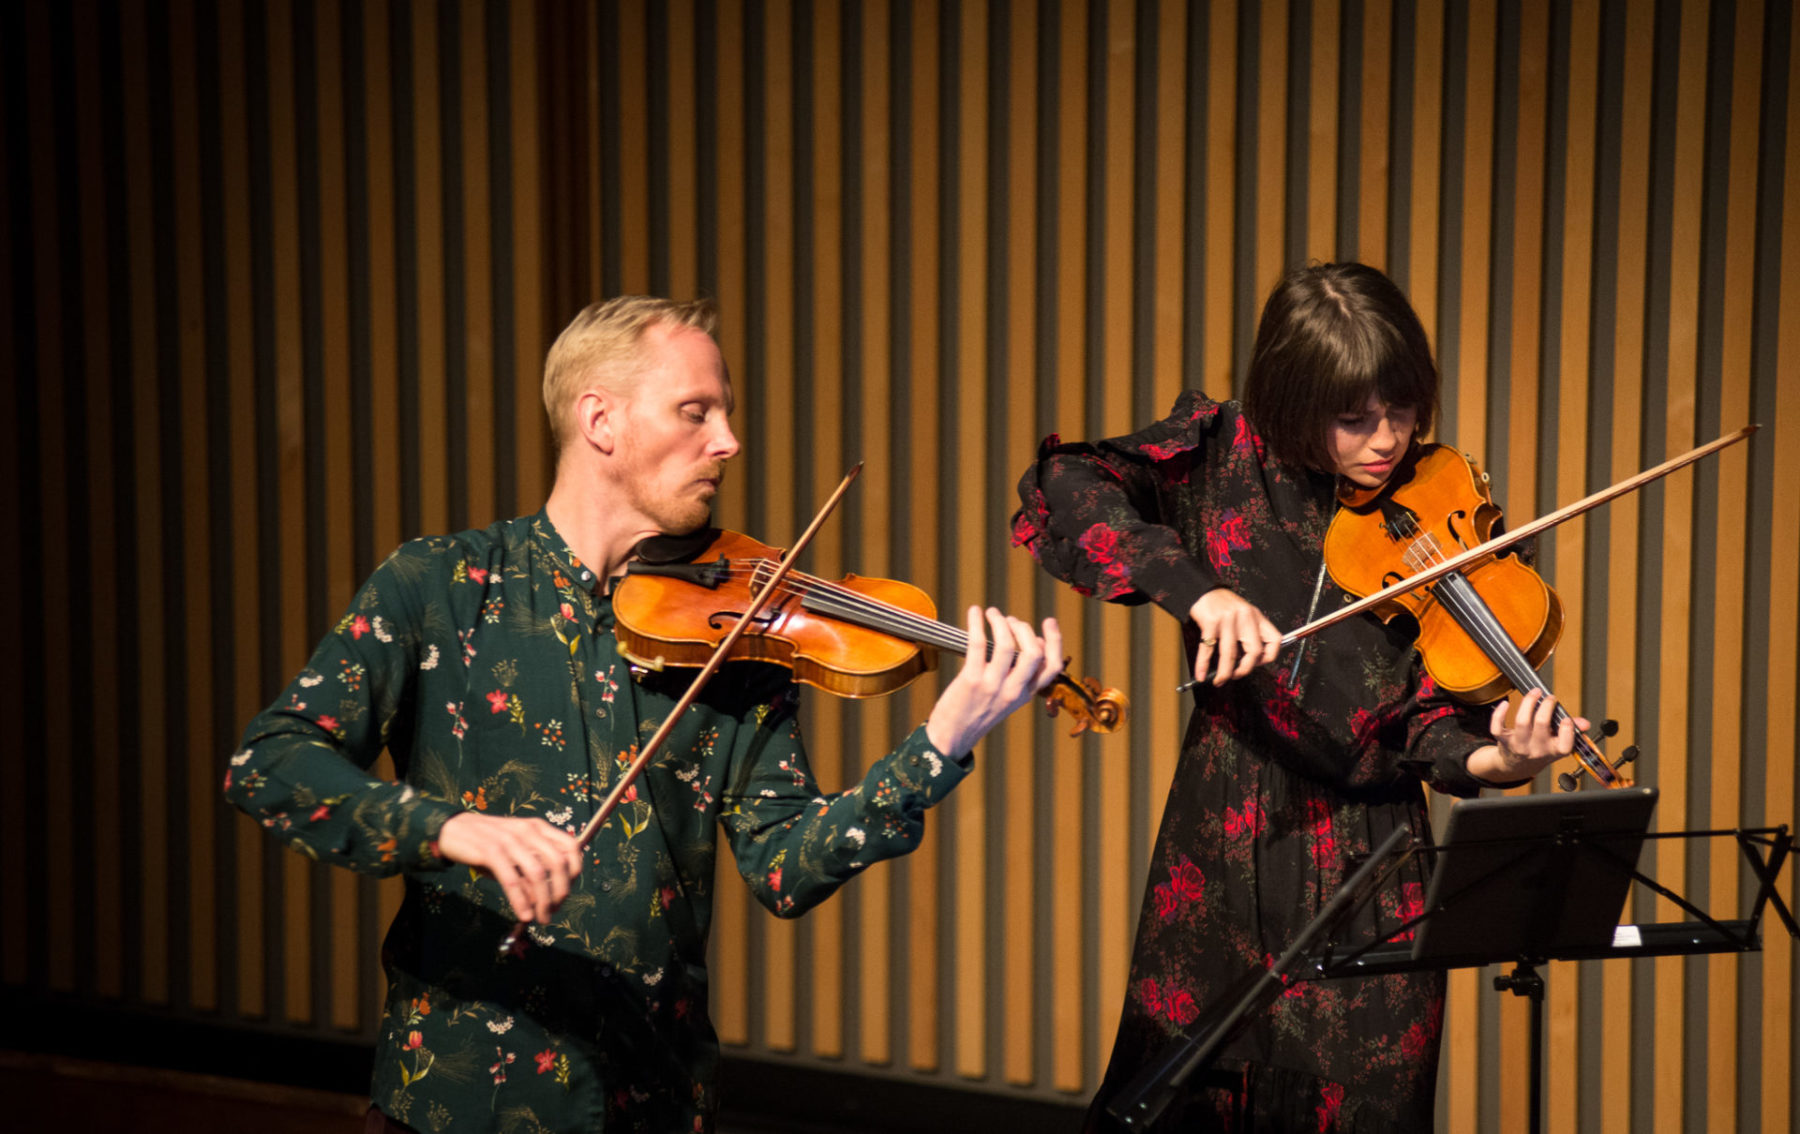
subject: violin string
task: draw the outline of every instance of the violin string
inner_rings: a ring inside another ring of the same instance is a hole
[[[813,598],[817,604],[831,606],[846,619],[914,641],[958,652],[967,652],[968,634],[950,625],[861,594],[849,588],[800,572],[793,572],[785,582],[785,591],[805,599]],[[752,581],[772,567],[771,561],[764,559],[730,564],[725,574],[734,580],[745,579]],[[991,657],[993,648],[990,642],[986,648]]]
[[[1521,692],[1534,689],[1547,695],[1551,692],[1489,606],[1461,574],[1453,573],[1430,588],[1460,624]],[[1406,525],[1412,530],[1396,534],[1413,537],[1402,557],[1415,571],[1441,563],[1444,556],[1434,533],[1421,529],[1407,516]],[[1576,728],[1576,757],[1603,783],[1611,783],[1614,777],[1612,771],[1585,733]],[[1571,716],[1559,700],[1552,712],[1552,723],[1557,726]]]
[[[1472,603],[1459,588],[1432,586],[1431,590],[1484,651],[1522,691],[1528,686],[1548,692],[1529,664],[1491,610],[1477,595]],[[1444,558],[1435,534],[1418,528],[1408,516],[1407,521],[1412,530],[1401,534],[1413,537],[1402,557],[1417,572],[1441,562]]]

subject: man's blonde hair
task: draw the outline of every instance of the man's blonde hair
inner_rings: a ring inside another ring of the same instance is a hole
[[[570,431],[570,417],[575,398],[593,384],[618,393],[629,393],[643,364],[642,341],[649,328],[657,324],[694,328],[716,338],[719,312],[711,298],[683,301],[646,296],[621,296],[586,306],[557,337],[546,357],[543,396],[556,448],[560,452]]]

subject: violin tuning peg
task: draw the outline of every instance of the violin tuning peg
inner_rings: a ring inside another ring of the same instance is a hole
[[[1635,761],[1640,754],[1639,748],[1635,744],[1625,748],[1616,762],[1615,767],[1622,767]]]
[[[1607,737],[1611,737],[1617,734],[1619,730],[1618,721],[1611,719],[1605,719],[1600,726],[1600,731],[1603,736]]]
[[[1578,786],[1578,782],[1577,778],[1574,774],[1567,772],[1562,772],[1557,777],[1557,784],[1560,789],[1565,792],[1572,792],[1576,790]]]

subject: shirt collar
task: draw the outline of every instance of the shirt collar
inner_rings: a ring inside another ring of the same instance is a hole
[[[555,568],[565,574],[575,585],[599,596],[599,581],[595,572],[574,554],[545,511],[541,511],[532,517],[531,529],[538,537],[542,546]]]

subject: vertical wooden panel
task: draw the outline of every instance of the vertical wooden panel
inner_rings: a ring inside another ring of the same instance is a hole
[[[0,181],[0,245],[6,256],[0,263],[0,360],[10,369],[21,366],[34,333],[20,308],[23,297],[32,293],[32,284],[19,276],[19,250],[29,227],[30,190],[17,184],[10,170]],[[32,979],[26,930],[34,913],[34,904],[24,885],[12,884],[0,888],[0,978],[8,988],[24,985]],[[23,789],[0,794],[0,850],[9,862],[26,862],[31,839],[27,832],[30,793]],[[29,148],[31,102],[11,83],[0,80],[0,147],[10,154]],[[24,530],[29,514],[29,500],[23,493],[0,496],[0,522],[9,530]],[[0,458],[0,474],[18,483],[31,477],[22,446],[9,444]],[[0,681],[13,688],[24,688],[28,664],[21,651],[12,651],[0,658]],[[8,417],[23,417],[20,395],[29,388],[17,382],[5,386],[5,406]],[[0,567],[0,585],[22,590],[27,569],[9,562]],[[23,14],[14,14],[8,28],[18,28]],[[16,41],[3,46],[16,53],[23,45]]]
[[[1407,293],[1435,347],[1441,345],[1437,315],[1439,307],[1441,194],[1443,150],[1444,45],[1445,23],[1442,0],[1419,0],[1416,6],[1412,59],[1411,152],[1406,156],[1411,193],[1407,211],[1411,220],[1408,236],[1409,259],[1405,269]],[[1440,422],[1436,429],[1441,441],[1444,429]]]
[[[1040,221],[1038,210],[1036,123],[1042,110],[1037,104],[1039,16],[1035,3],[1012,4],[1007,23],[1007,110],[1005,251],[1006,311],[1002,314],[1011,374],[1036,377],[1041,371],[1035,329],[1037,271],[1034,239]],[[1033,1083],[1038,1052],[1035,1026],[1018,1026],[1020,1021],[1035,1021],[1036,954],[1032,944],[1037,912],[1035,888],[1027,882],[1034,874],[1033,848],[1038,819],[1033,800],[1039,773],[1036,763],[1036,722],[1016,720],[1006,733],[1003,872],[1010,881],[1001,897],[1004,919],[1000,1033],[1002,1073],[1014,1086]],[[1030,453],[1037,442],[1033,392],[1019,382],[1009,391],[1006,439],[1010,452]],[[1037,570],[1027,555],[1016,550],[1007,560],[1006,608],[1027,609],[1033,604]]]
[[[1255,199],[1248,212],[1254,231],[1252,255],[1255,273],[1251,282],[1259,312],[1261,302],[1286,269],[1290,256],[1284,240],[1287,223],[1287,133],[1290,127],[1288,102],[1290,21],[1289,0],[1272,0],[1261,5],[1258,15],[1257,52],[1255,67],[1257,136],[1255,166]]]
[[[1391,0],[1366,0],[1363,8],[1361,110],[1359,125],[1357,247],[1349,251],[1355,258],[1394,273],[1388,246],[1390,167],[1390,119],[1392,95],[1392,53],[1393,17]]]
[[[46,374],[60,375],[69,363],[63,328],[64,267],[60,262],[59,234],[66,221],[56,176],[53,102],[56,97],[47,50],[28,53],[27,70],[33,116],[30,148],[46,157],[31,166],[33,285],[36,326],[28,330],[37,342],[37,362]],[[73,772],[67,760],[49,760],[44,770],[46,814],[43,828],[50,841],[42,860],[47,908],[44,912],[49,984],[59,992],[73,992],[74,907],[73,838],[76,826]],[[69,610],[69,578],[73,564],[67,487],[63,393],[58,382],[37,392],[37,421],[26,423],[39,437],[40,466],[31,472],[41,486],[39,557],[46,605],[55,610]],[[75,737],[71,734],[74,650],[67,634],[51,631],[41,645],[46,694],[44,739],[52,751],[69,751]],[[49,40],[48,12],[34,8],[28,11],[27,33],[41,42]]]
[[[649,173],[650,169],[648,103],[649,82],[646,20],[648,4],[623,2],[617,6],[617,56],[620,103],[617,121],[604,124],[617,132],[619,161],[618,180],[622,221],[618,230],[606,232],[606,239],[621,248],[622,274],[621,293],[641,295],[650,291]],[[763,13],[765,31],[778,35],[786,22],[780,15],[786,13],[786,5],[776,0]]]
[[[1086,420],[1085,218],[1087,209],[1088,85],[1086,81],[1088,9],[1087,0],[1072,0],[1058,9],[1058,101],[1055,107],[1058,176],[1055,185],[1056,211],[1051,221],[1056,258],[1051,285],[1054,295],[1054,422],[1067,433],[1081,437],[1094,434],[1099,423]],[[1081,751],[1072,745],[1056,745],[1054,752],[1054,839],[1051,846],[1050,943],[1051,1084],[1061,1090],[1079,1090],[1084,1081],[1083,956],[1085,894],[1083,862],[1089,845]],[[1055,608],[1074,656],[1086,657],[1082,611],[1067,588],[1058,587]]]
[[[807,352],[811,359],[811,462],[796,461],[806,479],[806,496],[821,503],[855,460],[845,454],[846,398],[854,380],[844,372],[843,254],[840,237],[843,229],[842,62],[843,9],[838,0],[825,0],[815,6],[811,46],[813,65],[808,94],[815,117],[810,141],[812,154],[812,290],[801,301],[811,306],[813,336]],[[813,1052],[830,1057],[844,1056],[845,944],[843,903],[832,901],[808,914],[807,922],[812,947],[808,981]],[[840,698],[816,697],[807,733],[822,791],[840,791],[860,780],[860,754],[846,751],[844,704]],[[820,530],[812,547],[816,574],[837,579],[847,571],[845,529],[840,517]]]
[[[459,70],[459,131],[463,232],[449,235],[461,250],[463,269],[463,326],[458,328],[464,359],[466,496],[460,510],[470,527],[484,527],[500,518],[495,512],[494,327],[492,228],[496,222],[490,190],[489,115],[489,54],[483,5],[468,3],[458,8],[460,59],[443,59],[443,66]]]
[[[1720,303],[1721,355],[1717,362],[1721,382],[1718,420],[1722,429],[1734,429],[1750,420],[1752,331],[1754,327],[1753,285],[1755,281],[1759,112],[1763,12],[1760,0],[1744,0],[1736,6],[1727,160],[1729,176]],[[1741,823],[1743,795],[1741,777],[1751,754],[1744,744],[1744,709],[1747,550],[1751,493],[1748,446],[1737,446],[1719,455],[1714,503],[1715,554],[1711,622],[1711,744],[1705,758],[1710,782],[1708,827],[1727,830]],[[1705,1094],[1709,1129],[1739,1129],[1739,982],[1744,967],[1735,955],[1721,954],[1707,958],[1705,982],[1707,1007]],[[1711,906],[1734,914],[1741,860],[1727,844],[1711,843],[1707,890]]]
[[[861,132],[862,240],[858,252],[862,305],[859,340],[864,346],[863,404],[882,408],[861,435],[868,469],[893,469],[895,457],[883,416],[893,404],[891,259],[893,252],[891,187],[893,148],[890,34],[893,15],[888,0],[875,0],[861,6]],[[858,1044],[864,1062],[880,1065],[894,1062],[894,1039],[891,1028],[894,994],[889,975],[893,970],[892,917],[893,871],[876,869],[860,879],[858,930],[861,953],[858,975]],[[870,572],[892,574],[895,561],[888,494],[875,479],[864,489],[862,554]],[[868,727],[877,736],[892,736],[895,713],[886,702],[871,717]]]
[[[138,871],[140,924],[138,980],[141,999],[152,1004],[169,1003],[169,885],[166,699],[170,685],[162,650],[165,621],[163,581],[165,547],[159,487],[164,453],[158,441],[144,436],[134,447],[138,563],[136,599],[140,613],[137,666],[141,679],[140,777]],[[134,421],[156,421],[156,385],[159,330],[155,316],[157,219],[152,214],[150,193],[127,194],[130,275],[131,400]],[[150,145],[148,67],[143,11],[128,7],[121,11],[122,75],[126,169],[148,182],[153,169]]]
[[[1098,433],[1114,437],[1134,430],[1135,400],[1125,392],[1135,388],[1132,342],[1133,311],[1149,298],[1134,293],[1132,233],[1135,227],[1133,185],[1137,164],[1134,159],[1135,6],[1128,0],[1108,0],[1105,12],[1105,66],[1101,129],[1104,143],[1101,190],[1102,242],[1099,360],[1111,394],[1103,400]],[[1099,881],[1092,898],[1098,935],[1095,960],[1098,985],[1094,1008],[1086,1026],[1090,1049],[1084,1074],[1089,1081],[1106,1066],[1129,974],[1132,892],[1122,881],[1130,875],[1130,776],[1098,775],[1094,793],[1102,820],[1094,828]],[[1122,610],[1102,611],[1116,632],[1102,634],[1098,649],[1087,655],[1108,681],[1130,688],[1132,643]]]
[[[1197,377],[1207,395],[1217,400],[1230,399],[1233,390],[1234,302],[1231,286],[1238,218],[1234,188],[1237,177],[1238,65],[1238,15],[1234,4],[1216,4],[1207,9],[1206,109],[1204,152],[1203,279],[1189,283],[1202,289],[1202,374]],[[1253,281],[1258,291],[1274,281]]]
[[[402,203],[398,201],[394,163],[402,140],[396,137],[390,65],[391,0],[375,0],[352,10],[361,20],[363,43],[363,122],[366,132],[366,174],[367,226],[372,238],[363,250],[369,281],[369,311],[365,314],[370,331],[368,367],[370,377],[368,434],[371,438],[369,500],[371,506],[373,554],[384,558],[406,536],[400,511],[401,475],[399,382],[398,378],[399,332],[395,282],[398,271],[395,230]],[[531,391],[532,418],[544,416],[534,384],[524,383]],[[528,281],[523,272],[519,287]]]
[[[1307,113],[1308,134],[1307,141],[1306,237],[1297,262],[1337,260],[1340,243],[1337,225],[1342,14],[1339,0],[1312,0],[1307,65],[1309,90]]]
[[[1669,267],[1669,308],[1666,332],[1667,358],[1663,411],[1664,457],[1690,449],[1695,441],[1702,221],[1701,210],[1706,151],[1705,70],[1708,17],[1704,0],[1682,0],[1672,145],[1672,196],[1666,260]],[[1663,491],[1659,656],[1659,688],[1672,692],[1686,689],[1693,629],[1693,528],[1695,513],[1693,477],[1685,475],[1669,478]],[[1656,1131],[1669,1132],[1682,1128],[1687,1086],[1681,1070],[1687,1054],[1685,962],[1676,957],[1656,960],[1654,1043]],[[1659,808],[1662,826],[1690,827],[1690,698],[1677,692],[1660,698],[1657,719]],[[1689,875],[1681,842],[1669,839],[1657,845],[1656,878],[1679,893],[1685,893]],[[1664,918],[1681,918],[1674,905],[1659,903]]]
[[[511,5],[508,10],[510,25],[509,57],[512,163],[511,167],[514,354],[514,417],[516,428],[515,476],[518,489],[518,510],[535,510],[548,497],[552,462],[541,390],[543,360],[549,346],[547,301],[545,286],[546,241],[560,237],[543,220],[539,180],[541,165],[546,156],[539,140],[539,61],[535,49],[539,41],[536,8],[531,5]],[[677,257],[677,295],[697,295],[699,283],[685,274],[690,252]],[[684,9],[683,27],[691,53],[693,12]],[[690,78],[688,102],[683,104],[689,122],[696,117]],[[684,173],[697,192],[697,178],[689,168]]]
[[[113,373],[119,328],[111,326],[107,296],[118,267],[117,250],[109,247],[102,100],[97,83],[75,83],[80,171],[79,206],[86,374],[81,377],[92,464],[87,509],[93,540],[94,583],[90,597],[97,640],[92,651],[91,688],[108,692],[91,700],[93,735],[100,737],[120,737],[124,727],[117,696],[124,668],[116,646],[117,629],[137,616],[120,608],[118,579],[126,551],[118,534],[121,503],[117,486],[124,482],[115,432]],[[127,803],[121,787],[123,744],[95,744],[92,822],[95,870],[79,883],[93,892],[94,989],[102,998],[124,998],[128,960],[123,907],[124,814]],[[98,75],[100,23],[90,8],[74,13],[75,68],[78,74]],[[0,304],[10,308],[10,296],[0,294]]]
[[[894,455],[896,473],[905,466],[904,496],[914,537],[906,542],[907,553],[896,560],[904,576],[931,594],[941,593],[937,518],[943,514],[939,467],[943,458],[940,292],[941,211],[939,198],[940,154],[940,8],[932,3],[910,6],[911,67],[905,86],[908,94],[908,251],[911,278],[895,280],[909,291],[907,333],[912,359],[905,404],[910,403],[909,452]],[[938,938],[941,916],[938,876],[940,841],[928,835],[906,862],[908,1038],[908,1061],[914,1069],[936,1070],[941,1059],[938,1042],[940,970]],[[904,692],[911,721],[926,719],[936,698],[936,682],[916,682]]]
[[[416,239],[417,314],[415,343],[417,403],[409,409],[416,417],[419,440],[420,532],[444,532],[450,527],[448,401],[446,327],[444,180],[446,176],[441,124],[440,67],[457,65],[455,60],[441,60],[438,55],[437,6],[426,0],[411,0],[413,88],[411,92],[412,158],[414,169],[414,200],[406,203]]]
[[[350,279],[344,138],[343,11],[338,3],[320,3],[313,11],[316,64],[315,109],[319,125],[317,154],[319,226],[316,236],[320,276],[316,290],[321,338],[322,421],[308,423],[307,440],[323,454],[322,485],[328,505],[323,559],[326,582],[326,609],[335,613],[347,609],[358,583],[352,511],[334,502],[347,502],[353,493],[351,443],[356,431],[350,388]],[[331,1023],[344,1031],[356,1028],[367,999],[359,981],[365,963],[356,931],[360,888],[359,879],[345,870],[330,873],[328,902],[332,929],[328,964]]]
[[[15,191],[13,176],[0,178],[0,245],[8,257],[0,263],[0,359],[9,368],[19,365],[33,332],[18,310],[19,298],[32,290],[28,281],[15,279],[17,249],[28,226],[29,190]],[[10,988],[25,984],[31,979],[26,932],[34,906],[25,886],[15,884],[0,888],[0,979]],[[31,838],[27,835],[28,791],[0,792],[0,850],[9,862],[25,863]],[[30,106],[6,82],[0,82],[0,145],[9,155],[29,146],[29,123],[14,124],[13,114],[30,114]],[[27,498],[22,494],[0,495],[0,522],[9,530],[23,530],[27,520]],[[24,687],[27,664],[21,652],[13,651],[0,658],[0,679],[10,687]],[[29,475],[20,445],[8,445],[0,459],[0,475],[23,482]],[[0,568],[0,585],[22,588],[25,568],[8,563]],[[6,409],[9,416],[20,415],[18,395],[27,388],[17,382],[6,386]]]
[[[1491,260],[1493,253],[1493,126],[1495,115],[1495,42],[1498,17],[1494,0],[1472,0],[1468,7],[1464,43],[1465,66],[1461,80],[1465,108],[1460,126],[1462,150],[1451,158],[1459,161],[1462,176],[1460,201],[1445,203],[1460,213],[1461,244],[1457,251],[1458,288],[1455,421],[1446,420],[1440,428],[1450,441],[1468,451],[1483,452],[1487,440],[1488,406]]]
[[[1508,404],[1495,406],[1495,415],[1507,426],[1507,475],[1501,496],[1512,515],[1522,518],[1538,514],[1538,457],[1544,415],[1539,391],[1543,270],[1543,232],[1546,87],[1545,63],[1549,49],[1548,12],[1538,5],[1520,7],[1516,56],[1496,62],[1496,77],[1501,67],[1515,68],[1515,123],[1511,197],[1511,263]],[[1530,1076],[1531,1025],[1528,1001],[1509,996],[1500,998],[1501,1082],[1517,1081]],[[1573,1030],[1574,967],[1552,966],[1547,973],[1546,1030],[1567,1035]],[[1499,1120],[1502,1128],[1528,1124],[1529,1093],[1503,1089],[1499,1095]],[[1466,134],[1471,150],[1481,146],[1498,148],[1498,130],[1489,131],[1484,120],[1475,118],[1473,98]],[[1483,434],[1463,429],[1459,421],[1458,436],[1477,451],[1485,449]],[[1579,598],[1572,595],[1565,614],[1579,626]],[[1465,373],[1473,344],[1464,342],[1458,361]],[[1480,37],[1488,25],[1474,24],[1470,38]],[[1487,262],[1500,251],[1497,246],[1481,258]],[[1495,233],[1496,246],[1505,239],[1505,233]]]
[[[256,587],[250,583],[261,574],[256,534],[262,522],[257,487],[256,383],[246,379],[256,374],[253,336],[255,283],[252,260],[249,126],[242,98],[222,98],[219,105],[224,209],[223,232],[231,373],[246,378],[232,383],[225,418],[230,437],[232,562],[233,588],[231,614],[241,650],[232,696],[236,716],[247,721],[267,696],[249,636],[263,622]],[[252,1018],[267,1014],[267,926],[260,915],[265,856],[278,852],[258,823],[242,814],[235,821],[232,857],[235,868],[237,1009]],[[220,89],[242,91],[248,82],[243,6],[229,2],[219,7]]]
[[[715,31],[718,55],[716,111],[719,123],[718,155],[719,249],[720,276],[717,286],[722,315],[721,346],[731,374],[745,374],[749,319],[746,235],[748,230],[746,138],[744,108],[747,80],[742,6],[721,3]],[[726,846],[721,846],[717,874],[714,937],[717,962],[713,991],[716,1022],[722,1041],[741,1044],[749,1040],[749,961],[746,943],[750,901]],[[721,514],[745,515],[747,472],[740,468],[725,479],[718,506]],[[745,412],[740,410],[738,430]]]
[[[1620,480],[1641,469],[1644,362],[1646,246],[1649,210],[1650,90],[1654,41],[1654,15],[1646,5],[1625,6],[1625,39],[1622,50],[1616,215],[1617,260],[1612,267],[1617,288],[1613,297],[1611,481]],[[1640,593],[1636,550],[1640,546],[1641,500],[1629,495],[1607,508],[1609,546],[1619,551],[1611,557],[1607,586],[1607,706],[1636,707],[1638,703],[1637,656]],[[1632,972],[1629,967],[1614,965],[1604,971],[1604,1015],[1606,1032],[1615,1036],[1633,1034]],[[1601,1083],[1603,1128],[1609,1134],[1619,1134],[1632,1128],[1631,1076],[1614,1074]],[[1658,818],[1659,829],[1673,829],[1669,818]]]
[[[1554,497],[1559,503],[1584,496],[1592,427],[1589,405],[1594,222],[1593,201],[1595,176],[1598,4],[1588,0],[1572,5],[1569,18],[1570,66],[1565,104],[1567,108],[1562,201],[1553,209],[1563,220],[1552,247],[1560,246],[1561,306],[1557,313],[1557,456]],[[1578,1000],[1579,969],[1555,973],[1546,1052],[1549,1066],[1560,1070],[1545,1077],[1546,1127],[1561,1134],[1577,1130],[1584,1080],[1577,1055],[1585,1006]],[[1581,713],[1587,691],[1578,684],[1584,671],[1581,606],[1588,565],[1587,518],[1582,516],[1557,529],[1554,586],[1567,605],[1566,633],[1555,662],[1555,687],[1574,712]]]
[[[365,251],[369,282],[369,436],[374,440],[369,457],[373,555],[384,558],[408,535],[401,507],[403,475],[400,442],[402,414],[399,389],[400,330],[396,278],[400,270],[395,232],[404,204],[399,199],[394,163],[400,158],[404,141],[396,136],[393,81],[390,76],[392,0],[375,0],[360,6],[364,44],[364,121],[367,143],[368,230],[372,237]],[[402,880],[397,876],[378,885],[376,903],[378,930],[384,932],[398,911],[405,890]],[[543,421],[541,399],[534,396],[521,419]],[[374,1001],[386,991],[383,987],[368,989],[364,1001]],[[519,154],[519,167],[526,167],[528,154]],[[524,289],[529,282],[522,271],[518,287]],[[524,382],[523,387],[535,394],[537,385]],[[392,775],[391,761],[379,774]],[[534,494],[525,498],[537,502],[542,496]]]
[[[211,521],[208,506],[206,356],[199,176],[198,110],[195,77],[194,12],[189,4],[169,8],[172,148],[175,214],[173,226],[177,276],[174,282],[178,320],[178,394],[182,622],[190,648],[181,680],[184,691],[179,713],[186,726],[203,734],[213,718],[208,642],[213,631],[209,600],[210,574],[204,568]],[[207,1011],[217,1007],[216,975],[218,971],[214,888],[213,825],[200,819],[212,813],[217,789],[212,770],[215,753],[200,743],[182,751],[187,877],[180,882],[186,900],[187,981],[194,1006]]]
[[[585,66],[581,70],[584,86],[580,92],[572,92],[584,102],[585,123],[592,123],[592,136],[584,146],[586,183],[588,188],[587,217],[588,246],[585,251],[586,285],[583,304],[608,297],[604,272],[606,243],[609,237],[605,220],[608,198],[618,194],[617,186],[608,182],[603,169],[603,139],[617,131],[617,124],[602,113],[602,88],[608,80],[601,64],[601,39],[611,31],[603,27],[602,9],[596,5],[591,8],[590,23],[578,20],[577,25],[586,33],[582,46]],[[737,5],[724,5],[721,13],[720,28],[722,34],[727,20],[742,18]],[[721,51],[721,64],[741,66],[741,58],[728,58],[728,52]],[[741,47],[741,39],[727,39],[721,34],[721,42],[732,48]],[[572,318],[574,311],[557,313],[559,322]],[[722,100],[721,113],[728,113],[730,105]],[[725,76],[720,75],[723,89]],[[734,262],[741,265],[741,257]]]
[[[1190,13],[1186,4],[1170,2],[1158,5],[1155,169],[1153,265],[1151,355],[1152,411],[1166,412],[1186,384],[1202,381],[1206,376],[1182,374],[1188,329],[1184,324],[1184,289],[1201,282],[1184,280],[1185,256],[1180,253],[1199,231],[1182,212],[1187,176],[1185,138],[1192,127],[1187,114],[1187,84],[1198,81],[1186,66],[1190,19],[1202,20],[1205,13]],[[1122,884],[1134,901],[1140,872],[1148,861],[1178,757],[1183,699],[1155,694],[1136,707],[1149,738],[1150,765],[1141,834],[1131,847],[1129,881]],[[1153,688],[1168,680],[1168,665],[1180,663],[1182,648],[1178,625],[1172,619],[1151,619],[1150,672],[1139,677]],[[1095,679],[1116,686],[1117,679],[1104,673]],[[1204,63],[1196,60],[1195,71],[1204,74]]]
[[[762,305],[766,314],[759,330],[763,343],[763,364],[750,398],[749,415],[765,422],[763,452],[748,454],[759,483],[763,520],[769,532],[796,533],[805,525],[795,512],[796,468],[791,454],[778,440],[790,435],[796,406],[792,365],[796,342],[794,241],[795,237],[792,8],[788,0],[770,0],[762,12],[764,99],[762,170],[764,214],[755,219],[763,238]],[[773,1051],[792,1051],[796,1045],[795,980],[797,926],[790,921],[766,922],[761,927],[764,953],[765,1041]]]
[[[955,165],[956,245],[960,250],[956,274],[955,371],[950,377],[956,408],[955,466],[965,490],[964,505],[956,510],[956,572],[951,584],[959,605],[942,610],[939,617],[956,624],[962,606],[997,602],[988,592],[991,503],[998,490],[1010,498],[1010,485],[990,485],[982,473],[994,434],[986,359],[988,344],[988,166],[989,0],[972,0],[957,7],[957,56],[951,61],[958,79]],[[996,773],[994,754],[1008,744],[1005,730],[984,741],[978,770],[959,787],[955,808],[956,869],[953,894],[954,949],[951,954],[953,1069],[960,1076],[977,1080],[987,1075],[987,954],[989,778]],[[947,669],[959,661],[946,653],[939,663]],[[1029,610],[1009,608],[1022,617],[1031,618]],[[1005,797],[997,790],[992,796],[997,806]],[[976,484],[982,489],[977,496],[965,491]],[[981,504],[970,507],[972,494]]]
[[[1800,688],[1800,658],[1793,646],[1800,637],[1800,444],[1774,443],[1771,463],[1769,645],[1766,682],[1757,684],[1766,708],[1767,763],[1761,807],[1748,809],[1747,820],[1793,826],[1796,816],[1796,735],[1800,733],[1800,713],[1795,691]],[[1793,1111],[1792,1065],[1794,1056],[1794,940],[1778,932],[1766,932],[1764,940],[1763,988],[1757,1072],[1762,1089],[1759,1119],[1763,1131],[1778,1131],[1790,1124]],[[1778,249],[1767,250],[1778,257],[1783,281],[1800,280],[1800,81],[1800,21],[1792,21],[1787,45],[1786,136],[1781,149],[1783,226]],[[1777,304],[1775,371],[1789,380],[1766,376],[1774,385],[1775,420],[1767,437],[1800,438],[1800,385],[1790,378],[1800,371],[1800,288],[1783,285]],[[1791,904],[1794,891],[1791,877],[1787,894]]]
[[[297,194],[299,161],[296,119],[296,78],[292,45],[293,17],[291,6],[278,0],[265,10],[269,115],[268,134],[272,235],[271,291],[274,326],[274,371],[268,378],[273,388],[275,408],[278,534],[281,594],[293,597],[284,605],[279,623],[280,661],[284,671],[298,670],[310,652],[313,628],[307,619],[308,567],[305,524],[305,421],[304,406],[300,208]],[[312,875],[309,863],[299,855],[283,854],[280,859],[282,878],[282,986],[285,1017],[299,1024],[314,1020],[310,924]]]
[[[670,67],[666,82],[670,132],[662,140],[668,151],[668,235],[669,295],[680,298],[694,297],[700,291],[698,242],[700,221],[697,135],[691,125],[697,120],[699,91],[696,82],[695,10],[693,0],[673,0],[667,6]],[[821,59],[839,60],[836,42],[821,48]],[[833,134],[821,150],[829,156],[837,153],[837,138]]]
[[[1445,209],[1455,205],[1443,200],[1443,166],[1459,156],[1445,151],[1444,101],[1454,76],[1446,76],[1446,19],[1442,0],[1422,0],[1415,9],[1414,86],[1412,133],[1408,295],[1441,356],[1443,341],[1439,317],[1442,274],[1455,269],[1441,266],[1443,240],[1440,227]],[[1479,1036],[1483,993],[1476,970],[1452,970],[1447,980],[1443,1062],[1448,1124],[1450,1134],[1465,1134],[1476,1129],[1479,1104],[1480,1051]],[[1435,440],[1453,443],[1469,434],[1442,414],[1434,427]]]

